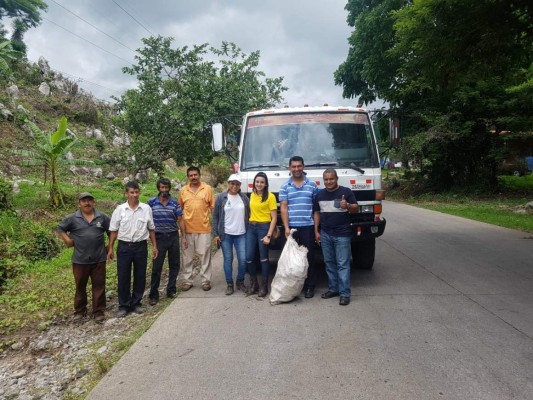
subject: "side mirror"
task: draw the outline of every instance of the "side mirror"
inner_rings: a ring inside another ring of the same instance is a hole
[[[212,147],[213,151],[217,152],[223,149],[223,128],[221,123],[216,123],[212,125]]]

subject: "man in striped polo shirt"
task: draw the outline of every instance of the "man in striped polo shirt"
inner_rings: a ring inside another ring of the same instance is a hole
[[[296,238],[299,244],[305,246],[308,250],[307,257],[309,266],[308,273],[303,290],[305,298],[313,298],[316,284],[317,272],[314,263],[314,245],[315,241],[313,211],[313,203],[318,191],[318,187],[315,183],[308,180],[304,173],[304,161],[302,157],[298,156],[293,156],[289,161],[289,167],[291,176],[287,182],[281,186],[279,193],[280,209],[281,218],[284,226],[286,238],[290,235],[290,228],[298,229]]]
[[[188,245],[186,237],[183,234],[185,232],[184,223],[182,217],[183,213],[181,207],[178,202],[171,197],[170,192],[171,183],[169,179],[161,178],[157,182],[158,196],[151,198],[148,203],[152,210],[158,249],[158,256],[153,262],[150,288],[149,301],[150,306],[156,305],[159,299],[159,288],[162,269],[167,252],[168,254],[169,273],[166,293],[167,297],[172,298],[176,297],[176,281],[179,273],[180,265],[180,254],[178,228],[182,232],[182,241],[185,249]]]

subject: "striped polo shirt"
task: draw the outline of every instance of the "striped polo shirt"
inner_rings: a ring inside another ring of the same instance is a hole
[[[183,214],[181,207],[176,200],[171,197],[166,205],[162,204],[158,196],[157,196],[148,200],[148,205],[152,208],[153,218],[155,226],[155,233],[175,233],[178,229],[177,218],[182,216]]]
[[[289,226],[293,227],[314,226],[313,213],[313,203],[319,188],[317,187],[316,183],[309,181],[306,176],[303,185],[300,187],[295,186],[291,177],[287,182],[281,186],[279,193],[279,201],[287,201],[288,207]]]

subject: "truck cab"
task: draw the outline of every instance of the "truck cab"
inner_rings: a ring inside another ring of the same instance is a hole
[[[352,258],[356,267],[367,269],[371,269],[374,262],[375,248],[375,238],[383,234],[387,220],[381,217],[384,194],[381,184],[381,170],[376,140],[369,113],[361,107],[341,107],[323,106],[321,107],[306,107],[270,109],[249,112],[245,115],[241,126],[238,161],[236,165],[236,172],[241,176],[243,192],[251,193],[253,188],[253,179],[260,170],[268,175],[270,190],[277,197],[280,187],[291,177],[288,167],[289,159],[293,156],[298,155],[304,158],[306,175],[308,179],[315,182],[321,190],[324,187],[322,174],[326,168],[335,168],[339,178],[339,185],[347,187],[353,191],[359,205],[359,212],[350,215],[353,232],[352,237]],[[222,143],[220,126],[213,129],[214,135],[214,143]]]

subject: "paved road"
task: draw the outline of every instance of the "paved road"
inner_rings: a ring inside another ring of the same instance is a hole
[[[352,276],[352,303],[346,307],[338,306],[338,299],[300,299],[288,304],[272,306],[266,301],[235,295],[225,297],[220,254],[215,258],[215,287],[205,294],[198,286],[179,296],[90,394],[89,399],[463,399],[533,399],[533,235],[492,226],[387,201],[383,207],[388,221],[386,233],[377,243],[376,263],[373,271],[355,271]],[[323,275],[318,292],[326,291],[326,282]]]

